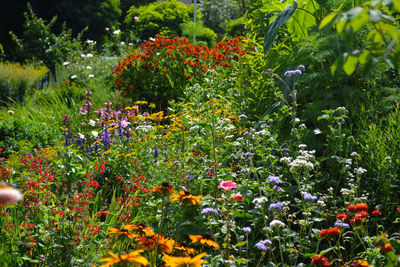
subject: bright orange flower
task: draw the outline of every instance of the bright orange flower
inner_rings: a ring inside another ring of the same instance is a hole
[[[114,228],[109,228],[109,230],[108,234],[113,234],[124,235],[131,239],[138,237],[136,233],[130,233],[128,229],[126,228],[120,228],[122,229]]]
[[[168,195],[174,191],[174,187],[173,189],[170,184],[168,182],[164,182],[163,184],[162,182],[162,186],[156,187],[154,187],[152,191],[154,192],[158,192],[162,195]]]
[[[150,250],[154,249],[157,244],[159,247],[160,252],[169,254],[172,253],[175,243],[174,239],[168,238],[163,237],[165,236],[160,235],[157,235],[153,236],[140,237],[136,240],[138,240],[137,244],[138,248],[142,248],[145,250]]]
[[[184,254],[195,255],[197,253],[195,249],[188,247],[186,242],[184,241],[179,244],[175,244],[175,245],[174,249],[181,252],[186,253]]]
[[[215,248],[215,249],[219,250],[220,247],[219,246],[214,240],[213,242],[211,235],[207,234],[199,235],[189,235],[189,237],[193,243],[195,243],[199,242],[204,245],[205,244],[209,246],[214,246]]]
[[[184,190],[181,190],[179,194],[171,194],[172,201],[180,201],[184,204],[187,204],[196,205],[196,203],[201,204],[201,200],[202,196],[194,196],[190,193]]]
[[[207,261],[200,259],[206,255],[206,253],[202,253],[192,258],[190,257],[176,257],[165,255],[163,256],[162,260],[166,263],[165,266],[168,267],[184,267],[188,266],[193,267],[201,267],[203,263],[204,264],[208,263]]]
[[[351,265],[351,266],[360,267],[370,267],[370,266],[367,261],[363,260],[365,261],[361,260],[354,260],[352,264]]]
[[[149,261],[144,257],[139,255],[144,250],[137,250],[127,254],[123,254],[119,256],[111,252],[107,252],[111,255],[111,257],[100,259],[100,261],[105,262],[107,262],[103,265],[99,267],[107,267],[112,265],[116,263],[125,262],[135,263],[141,265],[141,266],[145,266],[149,265]]]
[[[323,237],[328,237],[337,236],[339,235],[341,231],[340,228],[336,227],[328,229],[325,229],[320,232],[320,236]]]
[[[124,228],[128,230],[133,230],[133,232],[141,236],[151,236],[155,235],[153,231],[152,232],[151,227],[147,227],[143,224],[141,223],[137,225],[125,225]]]
[[[368,209],[368,208],[367,204],[356,204],[354,205],[349,205],[347,208],[348,211],[353,213],[357,213],[361,211],[367,211]]]
[[[384,254],[388,252],[393,250],[393,245],[389,244],[391,243],[387,243],[382,247],[380,247],[380,250],[382,254]]]

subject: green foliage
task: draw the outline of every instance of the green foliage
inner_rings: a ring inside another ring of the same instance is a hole
[[[10,113],[10,117],[2,118],[0,122],[0,148],[6,148],[7,153],[17,152],[21,150],[38,148],[43,148],[54,145],[58,143],[60,139],[61,131],[56,127],[48,125],[48,124],[29,121],[15,117]]]
[[[28,12],[24,13],[25,17],[24,31],[22,37],[23,38],[18,38],[14,33],[10,32],[17,47],[16,48],[15,57],[20,61],[34,59],[47,66],[52,71],[54,71],[55,65],[64,62],[64,60],[74,53],[78,52],[80,46],[77,40],[71,38],[72,33],[71,30],[67,30],[64,25],[62,32],[58,35],[52,32],[52,28],[58,17],[54,17],[47,25],[46,21],[39,17],[33,12],[32,8],[28,3]]]
[[[48,71],[47,67],[39,66],[21,65],[17,63],[0,63],[0,101],[5,102],[10,102],[10,100],[18,101],[22,102],[25,98],[25,95],[33,93],[33,87],[38,86],[40,81],[44,78]]]
[[[365,2],[364,4],[342,12],[335,11],[327,15],[320,23],[320,30],[328,25],[334,25],[338,33],[345,37],[344,32],[357,33],[361,33],[362,42],[360,43],[350,51],[343,53],[332,66],[331,70],[333,74],[338,68],[342,68],[347,75],[351,75],[356,69],[358,64],[362,66],[373,64],[374,65],[381,60],[393,68],[400,71],[400,31],[398,28],[398,13],[400,10],[396,1],[383,1]]]
[[[190,40],[194,40],[196,41],[192,44],[199,45],[205,45],[211,47],[215,44],[215,41],[217,37],[217,35],[212,29],[205,27],[203,22],[201,21],[196,23],[192,22],[182,23],[181,26],[182,31],[182,35]]]
[[[244,16],[235,20],[229,21],[226,22],[226,36],[234,37],[235,36],[244,36],[245,34],[245,24],[246,20]]]
[[[203,0],[198,2],[198,7],[203,15],[202,19],[207,27],[210,28],[217,33],[220,39],[227,31],[227,26],[230,22],[239,18],[240,14],[239,5],[237,1],[231,0]],[[243,34],[232,34],[229,36],[238,36]]]
[[[182,35],[182,31],[180,27],[180,24],[189,22],[193,20],[193,9],[185,4],[176,0],[166,0],[166,1],[150,3],[149,5],[136,7],[132,6],[129,10],[125,20],[125,24],[128,31],[133,30],[137,33],[137,37],[142,40],[147,40],[151,37],[154,37],[158,34],[173,37]],[[200,20],[202,16],[200,12],[197,12],[197,19]]]

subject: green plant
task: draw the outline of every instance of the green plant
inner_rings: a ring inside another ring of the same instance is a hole
[[[182,31],[180,25],[191,21],[193,17],[193,8],[191,8],[185,4],[176,0],[166,0],[166,1],[150,3],[149,5],[136,7],[132,6],[129,10],[125,19],[125,23],[127,30],[134,30],[140,40],[147,40],[151,37],[153,38],[158,34],[173,37],[182,35]],[[201,12],[197,12],[197,20],[201,20]]]
[[[180,26],[182,30],[182,35],[190,40],[193,40],[193,44],[198,45],[205,45],[211,47],[213,46],[217,37],[217,35],[214,31],[209,28],[205,27],[203,22],[201,21],[197,23],[190,22],[184,23],[183,22]]]
[[[77,39],[72,39],[72,30],[67,30],[65,24],[64,24],[62,32],[58,35],[52,32],[52,28],[57,19],[56,15],[49,23],[44,20],[35,14],[29,3],[27,7],[28,11],[24,13],[25,18],[24,29],[22,36],[22,38],[17,37],[13,32],[10,32],[12,38],[16,45],[16,51],[13,56],[20,61],[36,59],[41,63],[45,65],[54,73],[55,66],[64,62],[66,58],[79,51],[80,45],[78,41],[79,35]]]
[[[44,78],[48,71],[47,67],[41,66],[22,65],[18,63],[4,63],[0,62],[0,101],[4,103],[8,103],[13,100],[16,101],[23,102],[26,94],[33,94],[33,87],[39,86],[39,82]]]

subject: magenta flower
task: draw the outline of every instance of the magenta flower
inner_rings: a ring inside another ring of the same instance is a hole
[[[229,180],[230,181],[223,181],[219,184],[218,188],[220,189],[221,188],[225,190],[226,191],[231,191],[229,190],[233,189],[237,187],[237,184],[236,183]]]

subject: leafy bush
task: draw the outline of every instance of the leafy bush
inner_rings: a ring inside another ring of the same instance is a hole
[[[54,17],[47,25],[46,21],[36,15],[28,3],[28,12],[24,12],[25,18],[24,30],[22,38],[18,38],[14,33],[10,32],[14,41],[16,44],[15,58],[19,61],[34,59],[39,60],[39,62],[45,65],[53,72],[55,68],[56,64],[61,64],[70,55],[79,51],[80,43],[76,40],[71,37],[72,31],[66,29],[65,24],[61,33],[58,35],[52,32],[52,28],[58,17]]]
[[[142,40],[147,40],[151,37],[155,37],[157,34],[174,37],[175,36],[181,36],[182,32],[180,26],[182,23],[186,23],[192,20],[193,16],[193,9],[183,3],[176,0],[166,0],[166,1],[150,3],[149,5],[137,7],[133,6],[129,9],[128,13],[125,19],[125,23],[128,30],[134,30],[137,32],[137,36]],[[197,12],[197,19],[201,20],[201,13]]]
[[[10,117],[0,120],[0,148],[6,148],[6,152],[13,152],[18,151],[28,145],[31,149],[34,148],[42,148],[55,145],[60,141],[61,133],[59,129],[49,126],[43,123],[31,122],[22,119]]]
[[[189,40],[193,40],[195,45],[203,45],[212,46],[215,42],[217,35],[212,29],[205,27],[203,22],[201,21],[197,23],[191,22],[189,22],[181,24],[182,33],[184,37],[188,38]]]
[[[43,79],[48,71],[46,67],[42,66],[37,66],[21,65],[17,63],[0,63],[0,101],[7,102],[11,99],[17,101],[23,101],[26,93],[31,91],[32,87],[38,85],[38,82]]]
[[[115,82],[116,86],[116,90],[120,90],[124,94],[136,99],[144,99],[159,104],[164,107],[167,105],[168,101],[182,96],[184,87],[188,84],[200,82],[209,69],[213,69],[221,67],[230,67],[230,61],[239,59],[239,57],[248,52],[245,46],[246,42],[240,37],[229,40],[223,43],[218,43],[212,50],[205,46],[201,47],[190,44],[187,39],[177,37],[173,39],[161,36],[157,36],[155,42],[149,41],[144,44],[140,51],[135,50],[119,63],[117,67],[113,72],[116,76]]]

